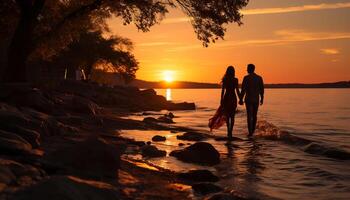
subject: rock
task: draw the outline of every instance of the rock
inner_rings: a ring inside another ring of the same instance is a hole
[[[86,114],[94,115],[98,114],[98,113],[100,109],[98,105],[92,101],[86,98],[78,96],[72,95],[65,95],[60,98],[63,100],[63,105],[65,109],[68,109],[79,113]]]
[[[174,120],[173,122],[172,118],[166,116],[162,116],[157,119],[158,121],[159,122],[166,123],[171,124],[169,123],[174,123]]]
[[[29,199],[42,200],[59,200],[63,199],[78,200],[88,200],[86,199],[95,200],[112,200],[119,199],[119,195],[116,188],[111,185],[107,183],[95,181],[86,180],[71,176],[55,176],[43,181],[42,181],[35,185],[29,187],[17,192],[12,199],[19,200],[25,200]]]
[[[0,159],[0,169],[7,169],[8,171],[12,171],[10,175],[16,178],[16,177],[18,178],[23,176],[27,176],[35,178],[42,176],[44,173],[43,171],[36,168],[30,165],[21,164],[21,163],[11,160],[4,159]],[[0,176],[1,178],[1,174]]]
[[[177,176],[180,178],[188,181],[199,182],[215,182],[219,181],[219,178],[213,174],[213,173],[208,170],[190,170],[190,171],[183,173],[181,173]]]
[[[91,138],[84,141],[55,151],[45,156],[44,160],[47,165],[64,171],[65,172],[73,172],[81,176],[86,177],[92,177],[96,178],[105,177],[117,178],[118,169],[120,168],[120,157],[125,147],[123,144],[118,145],[110,144],[106,143],[103,139],[99,138]]]
[[[32,146],[25,140],[21,137],[13,133],[8,132],[0,130],[0,149],[1,153],[13,154],[24,153],[30,153],[32,149]]]
[[[169,112],[166,116],[172,119],[176,116],[171,112]]]
[[[148,123],[157,123],[158,121],[158,120],[152,117],[147,117],[143,119],[143,122]]]
[[[169,156],[173,156],[182,161],[187,162],[205,165],[210,165],[208,166],[214,165],[220,163],[220,155],[218,151],[210,144],[205,142],[198,142],[196,143],[191,145],[182,150],[176,150],[171,152]]]
[[[185,102],[181,103],[171,103],[169,104],[167,109],[170,110],[195,110],[196,108],[196,107],[194,103],[190,103]]]
[[[141,148],[141,153],[143,157],[162,157],[166,156],[166,151],[160,150],[156,148],[158,147],[151,145],[146,145]]]
[[[182,135],[178,135],[177,138],[177,139],[181,140],[194,141],[200,141],[206,138],[207,137],[203,136],[203,134],[195,132],[187,132]]]
[[[29,143],[30,143],[33,148],[38,148],[40,145],[40,134],[37,132],[33,130],[31,130],[18,126],[15,124],[8,124],[8,126],[2,127],[0,128],[6,131],[9,131],[17,135],[18,135],[24,139]]]
[[[144,96],[156,96],[157,94],[155,90],[153,89],[146,89],[139,92],[139,93]]]
[[[34,87],[28,84],[2,84],[0,87],[0,93],[3,93],[3,96],[0,97],[0,99],[2,99],[6,102],[13,105],[23,107],[30,107],[43,112],[48,113],[52,112],[52,111],[54,104],[48,97],[49,96],[37,88]]]
[[[208,183],[200,183],[192,185],[192,189],[197,193],[201,195],[205,195],[213,193],[215,193],[219,192],[223,190],[223,188],[221,188],[221,187],[214,184]]]
[[[152,141],[166,141],[166,137],[157,135],[152,137]]]

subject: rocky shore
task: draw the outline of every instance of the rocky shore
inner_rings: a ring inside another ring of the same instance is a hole
[[[145,90],[123,87],[112,88],[99,86],[94,84],[78,82],[63,82],[54,86],[46,87],[39,87],[28,84],[14,84],[0,85],[0,200],[25,199],[105,199],[191,199],[195,198],[218,199],[245,199],[243,196],[215,185],[219,178],[210,171],[200,170],[178,173],[146,165],[141,162],[124,157],[125,152],[130,146],[137,147],[137,153],[143,156],[156,157],[166,156],[166,152],[159,150],[148,141],[139,141],[122,137],[118,130],[132,129],[137,130],[161,130],[184,131],[187,132],[177,138],[182,141],[196,141],[191,145],[174,151],[169,154],[184,162],[189,162],[201,165],[215,165],[220,163],[220,155],[213,146],[201,140],[207,136],[184,127],[179,127],[164,125],[172,122],[173,114],[151,119],[146,117],[144,121],[139,121],[121,118],[131,112],[170,110],[188,110],[195,109],[194,103],[173,103],[158,95],[151,89]],[[159,142],[163,142],[167,139],[157,135],[151,140]]]

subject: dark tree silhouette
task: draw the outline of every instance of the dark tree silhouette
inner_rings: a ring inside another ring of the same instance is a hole
[[[73,42],[57,56],[53,57],[50,61],[46,61],[45,65],[50,68],[68,67],[68,72],[70,77],[75,77],[75,69],[83,69],[85,72],[87,77],[91,77],[92,72],[95,68],[107,72],[118,72],[124,79],[127,82],[133,79],[138,68],[138,63],[131,51],[133,48],[132,42],[128,39],[116,36],[108,38],[102,37],[102,34],[99,30],[94,32],[87,32],[82,34],[79,39]]]
[[[114,15],[123,19],[124,24],[134,23],[139,30],[148,31],[150,27],[159,22],[163,19],[169,8],[179,8],[190,17],[194,30],[198,37],[203,43],[205,47],[211,42],[224,37],[225,29],[225,25],[229,23],[236,23],[240,25],[242,16],[239,11],[242,8],[247,5],[249,0],[142,0],[84,0],[77,1],[69,0],[62,0],[58,1],[50,0],[2,0],[0,4],[0,15],[9,14],[17,20],[1,21],[1,27],[8,27],[10,31],[4,31],[12,34],[8,37],[12,38],[8,50],[8,61],[4,76],[4,80],[9,82],[26,80],[26,63],[32,54],[45,57],[51,56],[61,49],[68,45],[73,38],[78,37],[81,29],[92,28],[105,28],[103,20]]]

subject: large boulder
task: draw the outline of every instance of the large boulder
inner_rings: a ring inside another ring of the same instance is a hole
[[[65,148],[61,148],[57,150],[46,155],[44,159],[44,163],[50,168],[55,168],[64,172],[71,172],[79,175],[85,177],[94,177],[92,178],[108,177],[117,178],[118,169],[120,168],[120,157],[125,147],[124,144],[109,144],[100,138],[90,138],[86,140],[69,146]]]
[[[198,182],[215,182],[219,181],[219,178],[213,174],[213,173],[208,170],[190,170],[190,171],[178,174],[178,176],[179,178],[187,181]]]
[[[85,114],[89,114],[94,115],[98,114],[98,113],[100,109],[98,105],[92,101],[86,98],[74,95],[69,95],[67,94],[61,97],[61,99],[63,104],[63,108],[80,113]]]
[[[200,141],[205,139],[206,138],[203,134],[195,132],[187,132],[182,135],[178,135],[177,138],[177,139],[181,140],[194,141]]]
[[[0,150],[1,154],[7,154],[30,153],[32,149],[32,146],[25,140],[21,137],[13,133],[5,131],[0,130]]]
[[[0,95],[0,100],[2,100],[10,104],[20,107],[30,107],[40,111],[48,113],[52,112],[52,110],[54,106],[54,104],[49,97],[49,95],[29,84],[4,84],[0,85],[0,93],[2,93],[2,95]]]
[[[153,145],[146,145],[141,148],[141,153],[143,157],[162,157],[166,156],[166,151],[160,150],[155,146]]]
[[[71,176],[55,176],[43,181],[42,181],[35,185],[29,187],[17,192],[11,199],[16,200],[26,200],[30,199],[41,200],[61,200],[65,199],[70,200],[114,200],[119,199],[120,196],[116,188],[111,185],[107,183],[95,181],[86,180]]]
[[[220,155],[218,151],[210,144],[205,142],[198,142],[182,150],[176,150],[171,152],[169,156],[173,156],[182,161],[204,165],[210,165],[208,166],[215,165],[219,163],[220,163]]]

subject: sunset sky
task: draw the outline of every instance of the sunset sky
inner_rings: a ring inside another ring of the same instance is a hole
[[[244,14],[243,25],[230,24],[224,40],[219,41],[205,49],[197,38],[188,19],[180,10],[172,10],[160,24],[152,27],[150,32],[145,33],[137,31],[135,25],[123,26],[119,19],[113,19],[109,21],[113,33],[130,38],[135,44],[134,54],[140,63],[140,67],[136,78],[151,81],[159,81],[164,79],[164,71],[170,72],[175,80],[218,83],[226,69],[227,65],[233,65],[236,70],[237,77],[241,80],[246,73],[246,65],[253,62],[257,67],[256,72],[264,77],[265,83],[290,83],[301,82],[305,83],[328,82],[343,80],[350,80],[350,0],[251,0],[249,5],[241,12]]]

